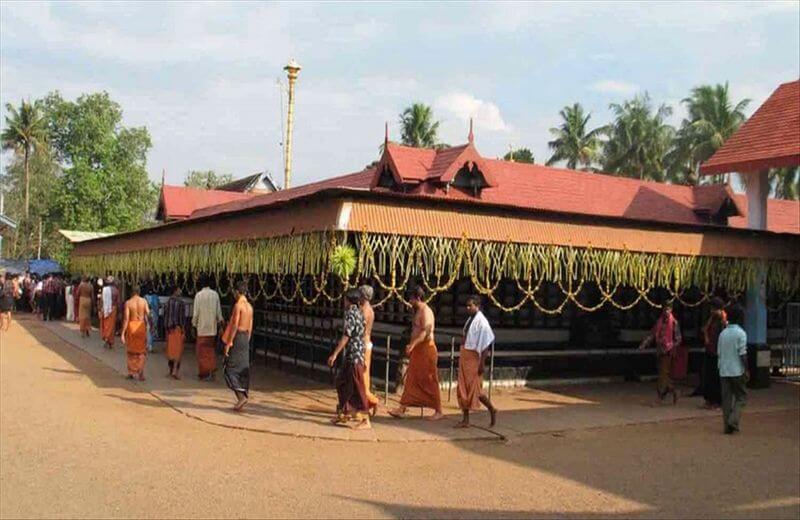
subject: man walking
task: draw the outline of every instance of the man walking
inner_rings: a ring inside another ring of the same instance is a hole
[[[388,411],[391,416],[398,418],[403,417],[408,407],[425,407],[434,409],[434,414],[428,419],[433,420],[439,420],[443,418],[438,377],[438,353],[434,340],[435,327],[433,311],[424,301],[424,292],[418,287],[408,292],[407,298],[414,312],[412,327],[411,339],[405,350],[409,360],[404,389],[399,408]]]
[[[471,410],[479,410],[482,403],[490,412],[490,428],[496,425],[497,410],[483,391],[483,381],[482,376],[491,345],[495,341],[495,336],[488,321],[480,309],[480,298],[476,296],[471,296],[467,298],[466,307],[469,316],[463,329],[464,335],[460,350],[457,394],[459,406],[463,415],[462,421],[455,427],[464,428],[469,427],[469,415]]]
[[[126,348],[127,360],[128,378],[141,381],[145,380],[144,372],[147,352],[146,344],[147,338],[147,328],[151,323],[150,311],[147,301],[140,296],[140,289],[135,285],[132,289],[132,297],[125,303],[121,339]]]
[[[673,406],[677,403],[677,394],[671,374],[672,366],[678,347],[683,341],[679,324],[672,312],[672,302],[666,302],[663,306],[662,311],[650,334],[641,343],[639,349],[644,350],[650,343],[655,343],[656,348],[658,377],[657,384],[658,404],[662,403],[666,396],[671,393]]]
[[[746,384],[749,377],[749,372],[747,366],[747,334],[741,326],[743,322],[743,308],[737,304],[730,307],[727,312],[727,327],[720,333],[718,341],[718,365],[720,378],[724,429],[724,434],[731,434],[739,432],[739,424],[742,410],[746,401]]]
[[[359,306],[364,318],[365,323],[363,340],[365,351],[364,384],[369,407],[372,415],[376,414],[379,401],[377,397],[371,392],[371,363],[373,344],[371,337],[375,316],[374,311],[371,305],[371,301],[374,295],[374,291],[371,286],[366,284],[359,287],[361,298]]]
[[[192,324],[196,330],[196,352],[198,367],[198,379],[206,381],[212,381],[217,367],[216,350],[216,341],[219,327],[223,321],[220,299],[218,293],[210,288],[206,277],[200,277],[200,285],[204,288],[197,293],[194,299]]]
[[[249,397],[250,369],[250,340],[252,335],[253,321],[253,309],[247,298],[247,284],[244,280],[236,284],[234,291],[235,303],[229,323],[223,336],[224,348],[224,374],[226,383],[230,389],[234,391],[237,401],[234,407],[234,411],[241,411],[247,402]]]
[[[52,321],[55,317],[55,311],[57,295],[57,286],[55,278],[52,274],[48,274],[46,277],[42,287],[43,303],[43,321]]]
[[[101,319],[101,336],[104,342],[105,347],[111,350],[114,346],[116,333],[117,317],[120,295],[113,276],[109,276],[103,286],[101,294],[101,307],[100,311]]]
[[[182,298],[182,291],[180,287],[176,287],[173,292],[166,305],[164,315],[164,321],[167,338],[166,355],[170,372],[169,376],[175,379],[180,379],[179,373],[182,355],[184,351],[185,339],[187,324],[186,307]]]

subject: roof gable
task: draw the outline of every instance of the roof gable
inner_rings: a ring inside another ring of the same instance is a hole
[[[700,167],[701,173],[706,175],[727,173],[733,171],[746,173],[768,168],[800,165],[800,80],[780,85],[744,124],[719,148],[713,156]]]
[[[424,149],[395,144],[387,141],[384,146],[384,151],[377,167],[377,174],[372,184],[373,189],[379,185],[381,175],[387,170],[391,172],[398,186],[413,186],[428,182],[447,184],[452,183],[457,173],[465,166],[469,169],[477,168],[485,180],[487,186],[493,187],[497,185],[497,181],[491,170],[491,165],[482,158],[472,142],[459,146],[437,149]]]

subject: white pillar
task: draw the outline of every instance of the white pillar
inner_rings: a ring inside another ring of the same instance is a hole
[[[754,284],[748,287],[746,296],[745,327],[748,337],[748,343],[756,345],[766,344],[767,340],[766,276],[766,270],[764,266],[759,270]],[[767,230],[767,200],[769,191],[768,170],[761,171],[743,176],[745,183],[748,204],[747,209],[747,220],[749,229],[760,230]]]

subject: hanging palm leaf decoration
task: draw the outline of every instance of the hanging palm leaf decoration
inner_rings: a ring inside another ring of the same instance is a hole
[[[349,245],[337,245],[334,249],[331,255],[330,268],[332,273],[338,276],[343,280],[347,280],[354,271],[356,266],[357,258],[355,249]]]

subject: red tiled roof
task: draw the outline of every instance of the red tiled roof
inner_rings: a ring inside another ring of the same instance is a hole
[[[267,206],[298,198],[328,189],[343,188],[368,190],[376,169],[372,168],[359,172],[337,177],[267,194],[253,195],[246,199],[202,208],[191,214],[191,218],[197,218],[240,211],[254,208]]]
[[[712,157],[701,166],[700,171],[704,174],[719,174],[731,172],[751,172],[766,168],[800,165],[800,80],[780,85],[748,120],[734,133]]]
[[[484,168],[491,170],[496,185],[482,189],[477,196],[438,182],[423,182],[434,177],[430,172],[438,155],[435,150],[424,150],[390,144],[387,155],[400,170],[399,175],[403,178],[419,179],[418,183],[401,192],[375,186],[377,168],[368,168],[363,171],[245,200],[199,210],[192,214],[192,218],[210,216],[266,206],[331,189],[352,189],[392,196],[456,201],[523,209],[652,222],[694,225],[709,225],[709,217],[721,211],[727,202],[729,209],[729,226],[746,228],[746,202],[743,196],[734,195],[727,185],[712,185],[696,187],[666,184],[501,160],[480,159]],[[793,201],[769,201],[768,231],[800,234],[800,203]]]
[[[163,185],[159,207],[159,217],[165,221],[188,218],[195,211],[201,208],[252,198],[254,194],[217,190],[212,190],[180,186]]]
[[[768,231],[784,233],[800,234],[800,201],[796,201],[777,199],[768,199],[767,204],[767,221]],[[729,217],[729,226],[737,228],[747,228],[747,200],[745,195],[735,195],[735,200],[737,204],[744,209],[743,216]]]

